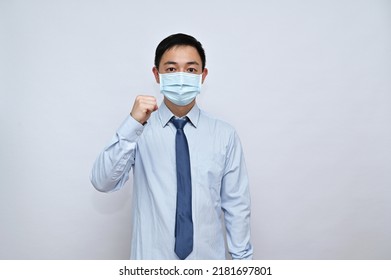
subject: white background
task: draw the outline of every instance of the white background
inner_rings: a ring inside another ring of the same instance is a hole
[[[151,72],[156,45],[166,36],[179,32],[191,34],[202,42],[206,51],[209,73],[198,101],[204,110],[232,124],[240,135],[244,149],[250,178],[252,201],[252,236],[256,259],[391,259],[391,2],[387,0],[271,1],[176,1],[152,1],[0,0],[0,259],[129,259],[132,180],[117,193],[105,194],[97,192],[88,181],[93,162],[130,110],[137,94],[152,94],[162,100]]]

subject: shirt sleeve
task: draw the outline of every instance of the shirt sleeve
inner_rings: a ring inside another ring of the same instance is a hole
[[[105,192],[110,192],[121,188],[128,179],[130,170],[134,163],[135,159],[135,153],[137,142],[145,127],[142,125],[129,115],[124,121],[116,132],[112,139],[100,154],[94,162],[90,177],[91,182],[98,191]]]
[[[253,249],[250,239],[250,216],[251,208],[250,201],[249,184],[244,157],[240,141],[238,136],[235,131],[231,137],[230,143],[226,159],[225,171],[222,180],[221,196],[222,208],[223,209],[227,235],[228,250],[231,255],[232,259],[252,259]]]

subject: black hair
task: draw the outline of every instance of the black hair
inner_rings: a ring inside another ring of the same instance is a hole
[[[165,52],[176,46],[190,46],[195,48],[198,52],[200,56],[202,63],[202,70],[204,70],[206,62],[205,52],[203,48],[201,43],[198,40],[191,36],[186,34],[181,33],[177,33],[169,36],[159,43],[159,44],[156,49],[155,56],[155,67],[158,68],[162,57]]]

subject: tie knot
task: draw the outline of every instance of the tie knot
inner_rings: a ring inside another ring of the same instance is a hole
[[[183,129],[183,128],[186,124],[188,122],[188,118],[187,117],[185,118],[180,119],[178,118],[173,118],[171,121],[174,125],[176,128],[177,129]]]

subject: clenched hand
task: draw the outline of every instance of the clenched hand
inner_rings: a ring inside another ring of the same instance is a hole
[[[133,118],[142,124],[145,124],[149,118],[152,112],[156,111],[158,109],[157,102],[156,98],[152,96],[140,95],[136,97],[132,110],[130,114]]]

